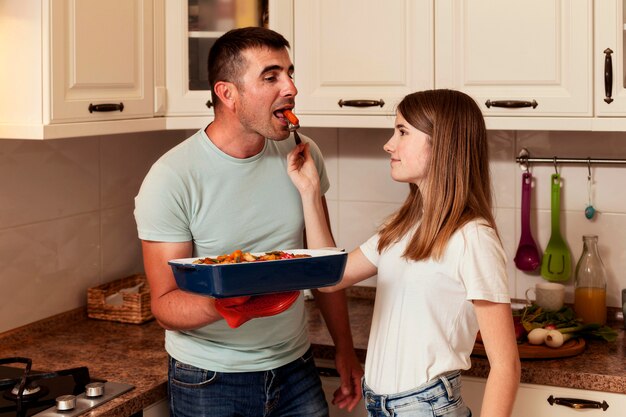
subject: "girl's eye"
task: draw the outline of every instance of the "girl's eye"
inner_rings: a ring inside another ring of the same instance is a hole
[[[407,132],[403,130],[399,130],[399,131],[400,136],[404,136],[408,133]]]

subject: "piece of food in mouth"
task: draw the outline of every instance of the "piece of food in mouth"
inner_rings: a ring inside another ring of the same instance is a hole
[[[299,127],[299,120],[297,117],[291,110],[287,109],[283,111],[283,114],[288,120],[291,124],[297,127]]]
[[[276,251],[266,252],[261,255],[254,255],[249,252],[244,252],[240,250],[236,250],[230,254],[220,255],[214,258],[208,257],[198,259],[192,262],[195,264],[230,264],[235,263],[256,262],[263,261],[280,260],[311,257],[311,255],[305,254],[295,254],[282,251]]]

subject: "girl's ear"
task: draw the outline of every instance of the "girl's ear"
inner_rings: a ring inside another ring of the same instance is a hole
[[[235,85],[233,83],[225,81],[218,81],[214,86],[214,90],[216,94],[219,98],[222,104],[231,109],[234,108],[235,98],[237,94],[237,90]]]

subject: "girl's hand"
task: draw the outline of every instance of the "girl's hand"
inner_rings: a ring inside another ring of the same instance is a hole
[[[293,150],[288,154],[287,161],[287,166],[288,174],[293,183],[299,191],[301,195],[315,195],[320,193],[320,181],[316,166],[311,156],[308,143],[302,143],[295,146]]]

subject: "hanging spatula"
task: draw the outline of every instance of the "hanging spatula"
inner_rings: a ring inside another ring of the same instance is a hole
[[[542,258],[541,270],[541,274],[547,281],[560,282],[567,281],[571,273],[571,257],[569,249],[560,232],[560,195],[561,179],[559,174],[552,174],[551,179],[551,236]]]
[[[521,219],[521,235],[517,251],[514,260],[516,267],[523,271],[535,271],[540,265],[541,258],[536,244],[532,236],[530,225],[530,200],[532,176],[529,172],[524,172],[522,176],[522,196]]]

